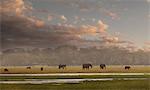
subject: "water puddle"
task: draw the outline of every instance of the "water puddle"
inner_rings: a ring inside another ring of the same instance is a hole
[[[100,79],[26,79],[22,81],[0,81],[0,84],[48,84],[49,83],[54,84],[69,83],[75,84],[85,81],[90,81],[88,82],[93,81],[105,81],[120,80],[146,80],[150,78],[102,78]]]

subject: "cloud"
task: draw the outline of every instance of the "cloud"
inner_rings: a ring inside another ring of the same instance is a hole
[[[148,41],[144,43],[145,45],[150,46],[150,41]]]
[[[38,27],[43,27],[44,25],[44,21],[38,20],[37,19],[35,25]]]
[[[119,40],[119,38],[117,37],[103,37],[107,44],[108,43],[117,43]]]
[[[119,39],[119,37],[108,34],[107,30],[109,25],[107,25],[104,21],[100,20],[97,23],[97,25],[81,25],[81,27],[77,27],[69,23],[67,23],[68,19],[63,15],[55,15],[55,16],[60,18],[61,19],[65,22],[64,24],[58,23],[60,25],[54,25],[48,24],[35,16],[30,15],[27,14],[33,10],[30,10],[32,7],[22,0],[15,0],[17,1],[11,0],[5,0],[3,5],[4,7],[3,8],[1,7],[0,13],[2,16],[2,21],[0,22],[1,26],[2,38],[2,48],[24,47],[56,47],[60,45],[69,44],[69,45],[78,44],[82,46],[89,46],[88,44],[98,45],[102,45],[106,43],[113,44],[118,44],[129,43],[126,41],[122,41],[124,40]],[[77,16],[74,18],[79,21],[83,19]],[[50,21],[53,17],[53,15],[49,15],[49,19]]]
[[[92,18],[92,21],[95,22],[97,20],[94,18]]]
[[[19,15],[23,15],[25,11],[33,10],[32,9],[32,8],[29,4],[25,4],[23,0],[2,0],[2,6],[0,6],[0,11],[2,12],[14,14]]]
[[[113,19],[119,19],[119,17],[116,13],[110,12],[106,13]]]
[[[110,10],[105,8],[108,6],[104,6],[104,3],[106,3],[102,0],[103,1],[95,0],[57,0],[54,2],[59,3],[61,3],[66,5],[70,5],[74,8],[78,8],[81,12],[85,12],[96,11],[101,11],[102,12],[113,19],[113,20],[116,19],[120,19],[119,15],[115,12],[111,11],[113,8],[113,6],[111,10],[110,8]],[[118,2],[118,0],[114,0],[114,2]]]
[[[25,2],[22,2],[22,0],[20,0],[20,2],[17,0],[16,2],[13,0],[5,0],[3,4],[5,7],[1,8],[3,7],[0,8],[1,10],[0,14],[2,15],[2,19],[0,23],[1,24],[2,42],[2,48],[21,47],[29,47],[27,46],[34,47],[34,46],[43,47],[56,46],[64,44],[71,40],[76,39],[76,40],[79,39],[70,29],[71,29],[71,25],[66,26],[48,25],[43,21],[34,16],[27,16],[24,12],[28,9],[22,9],[23,7],[26,8],[26,4],[28,6]],[[15,11],[18,10],[19,10],[19,14]],[[65,19],[67,18],[63,17],[64,20],[67,20]],[[17,2],[18,4],[15,3]]]
[[[51,21],[53,18],[53,16],[49,15],[48,16],[48,21]]]
[[[60,18],[61,19],[65,22],[67,21],[67,18],[63,15],[61,15]]]
[[[106,12],[104,13],[112,18],[110,19],[114,19],[112,20],[116,19],[120,19],[119,15],[116,13],[111,11],[104,8],[100,9],[104,12]]]
[[[98,24],[98,28],[99,32],[103,33],[106,32],[107,28],[108,30],[108,25],[106,24],[101,20],[99,20],[97,24]]]
[[[150,41],[147,41],[145,42],[143,47],[144,51],[146,51],[150,52]]]

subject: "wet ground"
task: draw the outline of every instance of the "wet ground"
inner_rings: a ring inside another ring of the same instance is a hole
[[[79,83],[85,81],[89,81],[87,82],[94,81],[110,81],[115,80],[117,79],[109,78],[103,78],[99,79],[26,79],[22,81],[0,81],[0,84],[41,84],[56,83]],[[116,80],[145,80],[149,78],[147,78],[119,78]]]

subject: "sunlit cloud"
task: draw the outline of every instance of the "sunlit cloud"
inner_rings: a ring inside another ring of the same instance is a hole
[[[44,21],[38,20],[37,19],[35,25],[38,27],[43,27],[44,25]]]
[[[97,24],[98,24],[98,26],[99,32],[103,33],[106,32],[107,28],[108,30],[108,25],[103,22],[104,21],[99,20]]]
[[[118,43],[119,39],[120,38],[113,36],[115,37],[103,37],[104,41],[106,41],[106,43]]]
[[[25,11],[28,11],[32,9],[32,7],[31,6],[27,4],[25,5],[24,1],[22,0],[3,0],[2,3],[3,3],[1,7],[0,5],[0,11],[2,12],[9,13],[13,13],[17,15],[23,15]]]
[[[61,15],[60,18],[61,19],[65,22],[67,21],[67,18],[63,15]]]

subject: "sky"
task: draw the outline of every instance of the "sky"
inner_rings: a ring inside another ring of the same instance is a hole
[[[64,16],[64,19],[67,19],[65,23],[68,24],[69,24],[79,27],[77,26],[86,25],[93,25],[95,26],[100,19],[108,25],[108,27],[107,31],[113,34],[117,31],[120,35],[121,33],[120,37],[125,39],[130,40],[134,42],[138,45],[143,45],[143,43],[150,40],[149,35],[150,35],[149,20],[149,6],[150,4],[146,1],[148,0],[30,0],[31,3],[33,7],[34,8],[38,11],[34,13],[38,13],[37,16],[49,24],[55,24],[62,23],[63,25],[63,21],[59,20],[59,18],[56,18],[55,14],[56,15]],[[48,21],[48,15],[50,15]]]
[[[80,45],[88,46],[89,43],[94,45],[98,43],[98,44],[102,43],[111,44],[123,44],[121,43],[132,44],[139,46],[150,45],[150,0],[1,0],[4,6],[0,7],[0,12],[2,15],[2,31],[4,42],[8,44],[13,42],[13,43],[19,43],[25,39],[31,45],[29,42],[40,44],[36,42],[42,43],[46,42],[56,43],[62,44],[62,40],[66,43],[73,44],[77,43],[80,47]],[[36,40],[38,39],[33,39],[33,35],[35,37],[39,36],[44,39],[40,41]],[[17,25],[12,26],[8,26],[7,22],[9,23],[13,21]],[[13,35],[10,35],[10,30],[4,30],[7,28],[13,29]],[[22,29],[23,34],[24,32],[23,36],[18,34]],[[30,40],[32,36],[32,41],[27,40],[30,35]],[[39,32],[33,32],[35,28]],[[17,24],[19,19],[21,23]],[[19,42],[19,38],[23,38]],[[51,32],[49,33],[43,34],[46,32]],[[14,31],[19,29],[20,31]],[[30,29],[33,31],[28,31]],[[44,38],[49,38],[45,40]],[[42,34],[39,34],[40,31]],[[6,40],[6,36],[8,36],[7,38]],[[17,35],[17,40],[16,38]]]

